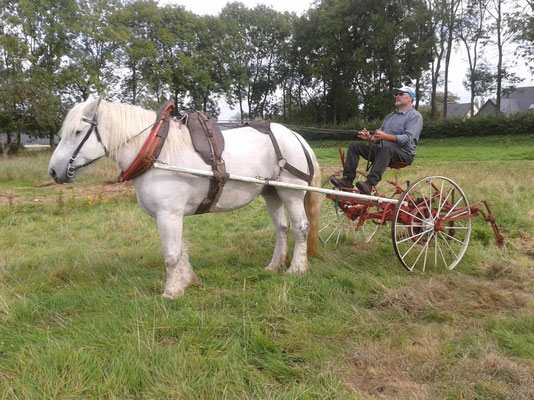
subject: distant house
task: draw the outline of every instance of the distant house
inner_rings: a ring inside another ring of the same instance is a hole
[[[472,117],[471,112],[471,103],[459,103],[461,104],[453,103],[447,103],[447,114],[446,119],[456,118],[460,118],[464,119]],[[477,106],[475,104],[474,109],[474,114],[477,114],[478,110]]]
[[[528,87],[513,88],[505,89],[501,98],[501,112],[506,115],[509,115],[520,112],[525,112],[534,109],[534,86]],[[488,115],[496,112],[497,108],[496,99],[489,99],[480,109],[477,115]]]

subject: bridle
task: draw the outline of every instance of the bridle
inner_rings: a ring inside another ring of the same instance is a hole
[[[82,118],[82,121],[90,124],[92,126],[90,128],[76,149],[73,153],[67,165],[67,172],[66,174],[68,178],[73,178],[77,170],[88,166],[108,154],[107,149],[103,142],[100,134],[98,128],[97,112],[100,101],[99,100],[94,113],[92,119]],[[78,166],[73,165],[75,160],[83,146],[89,138],[94,130],[96,137],[98,141],[102,146],[104,150],[104,154],[101,156],[93,160]]]

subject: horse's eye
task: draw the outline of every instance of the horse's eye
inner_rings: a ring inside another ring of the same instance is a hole
[[[77,130],[75,133],[75,135],[79,135],[82,131],[83,130]]]

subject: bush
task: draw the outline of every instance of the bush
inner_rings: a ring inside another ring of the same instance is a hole
[[[491,115],[463,120],[461,118],[449,119],[441,119],[433,121],[429,118],[425,118],[421,138],[440,138],[486,136],[517,135],[530,135],[534,134],[534,112],[527,112],[514,114],[510,116],[503,116]],[[333,126],[324,126],[320,128],[316,128],[288,125],[288,127],[300,133],[305,139],[310,141],[323,140],[350,140],[356,137],[355,133],[365,127],[369,129],[378,129],[383,121],[366,122],[362,120],[352,120],[347,122]]]
[[[421,136],[427,138],[461,137],[484,136],[515,135],[528,135],[534,133],[534,112],[512,114],[511,116],[503,116],[491,115],[463,120],[459,118],[451,119],[442,119],[433,121],[426,118]]]

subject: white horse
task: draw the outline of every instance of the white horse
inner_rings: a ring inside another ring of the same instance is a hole
[[[132,163],[149,134],[149,130],[139,134],[145,128],[155,122],[156,113],[131,105],[112,103],[97,99],[78,104],[69,111],[60,132],[61,140],[50,160],[49,173],[57,183],[72,182],[74,178],[74,170],[83,167],[106,154],[117,163],[123,171]],[[159,170],[152,168],[133,180],[138,202],[143,211],[155,219],[161,238],[166,269],[166,282],[163,297],[175,298],[183,294],[186,286],[198,280],[190,265],[186,248],[182,240],[183,217],[193,215],[208,192],[209,179],[196,176]],[[307,255],[315,252],[317,247],[318,223],[321,194],[233,181],[228,181],[213,212],[233,211],[250,203],[259,195],[263,195],[276,232],[276,242],[272,259],[265,269],[274,272],[286,270],[290,273],[305,274],[309,269]],[[280,174],[279,181],[303,185],[307,183],[284,170],[281,172],[270,137],[248,126],[224,131],[225,149],[222,155],[228,173],[252,177],[275,178]],[[168,136],[158,160],[173,165],[211,171],[211,167],[205,164],[193,147],[188,129],[184,124],[171,120]],[[307,172],[308,166],[303,149],[303,145],[311,156],[314,169],[313,186],[320,186],[320,169],[313,151],[301,136],[278,124],[272,123],[270,128],[277,139],[285,160],[302,171]],[[290,266],[288,260],[288,235],[291,222],[295,241],[292,260]],[[68,162],[77,148],[79,150],[74,162]],[[94,115],[97,125],[90,123]]]

